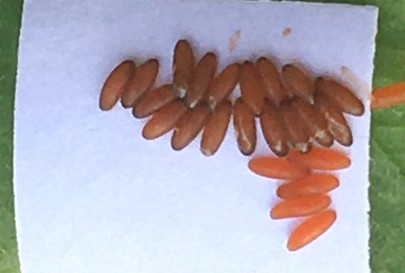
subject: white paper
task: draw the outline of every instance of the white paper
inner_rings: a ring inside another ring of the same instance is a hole
[[[356,89],[368,106],[373,67],[374,43],[378,10],[373,7],[292,3],[239,2],[213,3],[182,1],[77,0],[71,1],[25,0],[20,45],[15,120],[15,159],[14,163],[17,231],[22,273],[108,273],[140,272],[147,273],[232,272],[236,273],[301,272],[335,272],[356,273],[369,272],[368,230],[368,175],[370,111],[360,118],[350,118],[354,136],[354,145],[346,150],[354,161],[350,169],[340,172],[341,186],[332,195],[338,219],[334,226],[320,239],[298,252],[290,253],[285,248],[288,235],[301,220],[272,221],[267,212],[276,201],[275,192],[277,183],[254,175],[247,168],[248,158],[239,153],[231,127],[219,152],[212,158],[204,158],[199,151],[199,141],[195,141],[182,152],[173,152],[170,147],[170,134],[151,142],[144,140],[140,134],[146,120],[135,120],[129,111],[118,106],[108,113],[100,111],[98,105],[100,89],[110,70],[125,58],[132,57],[138,62],[157,56],[161,63],[160,83],[169,81],[173,47],[179,38],[191,39],[199,56],[212,49],[218,54],[221,68],[233,61],[263,56],[275,56],[280,63],[298,62],[306,66],[314,74],[331,74],[343,79],[347,73],[341,73],[343,65],[355,76],[366,89]],[[235,52],[229,53],[229,38],[239,30],[241,35]],[[259,130],[259,143],[256,155],[269,153]],[[287,38],[282,35],[287,27],[293,31]]]

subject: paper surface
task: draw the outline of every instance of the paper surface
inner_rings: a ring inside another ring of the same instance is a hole
[[[144,140],[140,133],[146,120],[135,120],[129,111],[118,106],[108,113],[101,112],[98,107],[100,89],[110,70],[122,60],[133,57],[139,63],[156,56],[161,62],[160,83],[169,81],[173,47],[179,38],[191,39],[199,57],[211,49],[218,54],[221,68],[233,61],[256,58],[263,55],[276,57],[280,64],[295,62],[305,65],[313,75],[332,74],[351,83],[368,106],[372,75],[377,12],[373,7],[292,3],[198,2],[102,0],[95,3],[89,0],[72,1],[32,0],[25,2],[20,42],[15,121],[15,159],[14,166],[18,244],[23,273],[106,272],[154,272],[216,272],[255,273],[335,272],[356,273],[369,272],[368,230],[368,175],[370,111],[360,118],[349,118],[354,134],[354,145],[346,150],[354,162],[349,169],[339,172],[341,186],[331,194],[339,218],[334,226],[320,239],[299,252],[289,253],[285,246],[289,233],[303,219],[272,221],[267,212],[276,201],[275,192],[277,182],[256,176],[247,169],[248,158],[239,154],[231,126],[222,146],[215,157],[205,158],[200,154],[198,139],[180,153],[170,149],[170,134],[151,142]],[[239,31],[240,35],[235,51],[229,52],[229,39]],[[259,130],[259,143],[256,155],[269,153]],[[283,35],[287,27],[292,30],[288,36]]]

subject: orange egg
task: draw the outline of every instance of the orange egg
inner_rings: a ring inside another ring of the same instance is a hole
[[[311,151],[306,154],[302,154],[298,152],[293,151],[289,154],[288,159],[291,162],[299,164],[304,166],[310,169],[331,171],[334,170],[338,170],[347,168],[351,165],[351,161],[349,157],[342,152],[328,148],[314,147]]]
[[[311,215],[315,213],[319,212],[327,208],[331,203],[331,198],[324,194],[311,194],[309,195],[283,200],[277,204],[271,209],[270,213],[271,219],[279,219],[299,217]]]
[[[291,251],[295,251],[301,249],[315,240],[327,231],[333,224],[336,220],[337,216],[335,210],[327,210],[313,216],[306,220],[295,229],[289,237],[287,245],[287,249]]]
[[[331,191],[339,186],[339,181],[337,177],[331,174],[314,173],[304,178],[295,179],[279,186],[276,193],[279,198],[286,199],[295,198],[304,196],[316,193],[326,193]]]
[[[288,160],[284,158],[268,157],[258,157],[250,160],[248,164],[249,169],[256,174],[262,176],[269,178],[280,179],[289,179],[302,178],[307,176],[311,173],[309,169],[300,165],[295,164]]]
[[[392,85],[388,86],[377,89],[372,92],[371,103],[371,108],[374,109],[378,109],[392,107],[398,105],[405,104],[405,82],[401,82],[403,83],[399,83]]]

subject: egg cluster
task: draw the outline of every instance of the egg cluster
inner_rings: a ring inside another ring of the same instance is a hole
[[[275,204],[270,210],[270,217],[275,220],[297,218],[305,218],[292,232],[289,236],[287,244],[287,249],[291,251],[296,251],[311,243],[328,230],[336,220],[337,216],[337,212],[332,208],[332,199],[329,193],[340,186],[339,178],[331,172],[349,168],[351,164],[350,158],[345,154],[339,151],[328,148],[314,147],[310,152],[303,154],[297,151],[293,151],[285,158],[281,158],[269,156],[258,157],[250,160],[248,166],[253,173],[272,180],[276,179],[281,183],[277,189],[276,194],[280,201]]]
[[[147,140],[155,139],[173,130],[171,145],[174,150],[181,150],[194,140],[202,130],[201,151],[206,157],[215,154],[222,143],[232,118],[238,146],[242,154],[250,155],[255,151],[257,139],[256,117],[260,120],[260,125],[265,139],[272,152],[280,157],[284,157],[292,150],[297,150],[305,154],[311,150],[314,142],[329,148],[335,141],[347,147],[352,144],[352,133],[344,114],[359,116],[364,113],[364,105],[348,87],[329,77],[319,77],[314,80],[299,66],[292,64],[287,64],[278,69],[269,58],[261,57],[255,61],[247,60],[242,63],[234,63],[217,72],[218,62],[217,56],[211,52],[206,53],[200,60],[196,61],[194,52],[189,42],[185,40],[179,40],[174,49],[172,82],[154,86],[159,72],[159,60],[151,59],[137,67],[133,61],[125,60],[114,69],[106,80],[101,93],[100,106],[102,110],[109,110],[120,100],[124,108],[132,108],[134,117],[141,118],[152,116],[143,128],[142,134]],[[229,97],[236,88],[240,89],[240,97],[232,101]]]
[[[133,60],[125,60],[112,71],[104,83],[100,98],[100,109],[109,111],[120,99],[123,108],[131,108],[134,118],[143,118],[150,117],[143,129],[142,134],[145,139],[151,140],[173,131],[171,142],[173,150],[180,151],[193,141],[202,130],[200,149],[205,156],[210,156],[216,153],[224,139],[232,119],[239,151],[244,155],[251,155],[255,151],[257,139],[256,119],[258,119],[265,140],[274,156],[254,158],[249,161],[249,167],[252,172],[265,177],[284,181],[276,192],[281,201],[270,210],[271,219],[280,219],[299,217],[308,217],[290,235],[287,245],[288,250],[295,251],[310,243],[330,228],[336,219],[336,212],[330,208],[332,201],[328,193],[339,186],[339,178],[328,172],[349,167],[351,163],[347,155],[329,148],[336,142],[344,146],[350,146],[353,142],[352,132],[344,115],[361,116],[365,111],[363,103],[349,88],[338,81],[326,76],[312,79],[305,70],[294,64],[287,64],[279,68],[268,58],[261,57],[254,61],[248,59],[242,63],[231,63],[218,73],[218,58],[213,52],[207,52],[197,63],[192,47],[187,40],[179,40],[175,45],[172,72],[172,81],[159,85],[155,84],[159,71],[159,60],[151,59],[137,67]],[[233,99],[233,93],[239,87],[240,96]]]

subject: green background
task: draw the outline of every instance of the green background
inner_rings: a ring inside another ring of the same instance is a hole
[[[371,158],[371,186],[370,191],[371,213],[371,266],[374,273],[398,273],[405,272],[405,262],[403,258],[405,251],[405,105],[390,109],[375,111],[372,118]],[[20,273],[17,252],[14,216],[12,173],[13,110],[14,100],[18,40],[22,7],[22,0],[0,0],[0,152],[0,273]],[[405,80],[405,0],[351,0],[343,1],[335,0],[333,1],[310,1],[319,2],[352,3],[377,5],[380,9],[379,28],[377,38],[376,65],[373,84],[375,88]]]

